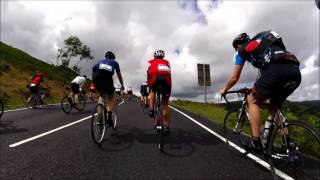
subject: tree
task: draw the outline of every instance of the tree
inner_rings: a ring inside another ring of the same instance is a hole
[[[80,59],[77,62],[75,66],[72,67],[72,69],[76,72],[75,70],[79,71],[78,74],[80,72],[80,68],[77,65],[84,59],[88,61],[93,59],[95,57],[91,56],[91,52],[90,48],[86,45],[83,45],[83,44],[80,39],[76,36],[71,36],[64,40],[65,47],[63,48],[59,48],[57,54],[57,63],[60,59],[61,63],[61,65],[68,68],[71,60],[73,58],[79,57],[80,55]]]

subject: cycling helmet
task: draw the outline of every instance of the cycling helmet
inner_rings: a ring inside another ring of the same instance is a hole
[[[109,51],[108,50],[105,54],[105,58],[111,59],[115,59],[115,56],[113,52]]]
[[[165,52],[162,50],[158,50],[154,52],[154,57],[157,58],[164,58],[165,56]]]
[[[243,33],[239,34],[239,35],[235,37],[232,44],[235,49],[237,45],[241,45],[250,41],[250,38],[248,34],[246,33]]]

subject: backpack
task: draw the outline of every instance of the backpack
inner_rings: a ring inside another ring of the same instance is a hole
[[[244,59],[250,61],[253,66],[260,69],[266,68],[268,65],[282,58],[286,53],[286,49],[283,43],[281,37],[275,32],[270,30],[268,31],[264,31],[259,33],[255,36],[247,43],[241,48],[239,50],[239,55]]]

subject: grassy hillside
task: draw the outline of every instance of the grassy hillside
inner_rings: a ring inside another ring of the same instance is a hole
[[[177,100],[169,102],[174,106],[178,107],[196,114],[209,119],[219,124],[222,124],[224,117],[229,109],[237,109],[241,107],[241,104],[235,103],[230,106],[226,107],[225,104],[219,104],[207,103],[207,104],[182,100]],[[305,120],[312,124],[320,130],[320,111],[319,113],[320,105],[320,101],[293,102],[288,101],[283,104],[282,111],[286,116],[290,120]],[[263,120],[267,118],[267,111],[263,108],[262,113]]]
[[[45,81],[48,86],[52,87],[53,102],[59,102],[63,95],[64,91],[63,86],[71,81],[77,74],[71,70],[67,68],[60,66],[54,66],[37,59],[22,51],[4,43],[0,42],[0,96],[5,103],[5,108],[8,109],[24,106],[25,99],[25,95],[28,91],[26,85],[30,83],[31,78],[35,73],[37,71],[43,71],[45,74]]]

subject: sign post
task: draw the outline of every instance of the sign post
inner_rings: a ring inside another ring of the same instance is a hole
[[[204,86],[204,100],[205,104],[207,102],[206,93],[206,88],[207,86],[211,86],[210,69],[210,65],[208,64],[197,64],[198,74],[198,85],[200,86]]]

